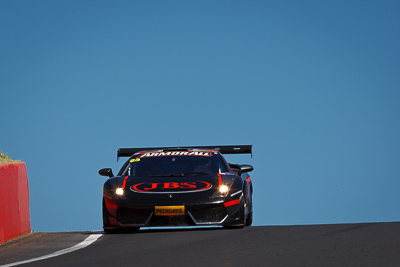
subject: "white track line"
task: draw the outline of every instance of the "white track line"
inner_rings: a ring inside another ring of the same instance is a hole
[[[9,267],[18,265],[46,259],[58,256],[78,250],[90,245],[100,238],[103,234],[94,233],[96,234],[92,234],[83,241],[80,243],[72,247],[61,250],[47,255],[31,259],[3,265],[0,265],[0,267]]]

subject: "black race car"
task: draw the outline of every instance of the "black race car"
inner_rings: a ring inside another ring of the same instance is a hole
[[[228,227],[239,227],[250,226],[253,220],[252,197],[253,188],[249,174],[254,168],[250,165],[229,164],[221,154],[252,154],[252,145],[242,146],[208,146],[186,147],[136,148],[119,148],[117,157],[129,157],[116,177],[110,168],[100,169],[99,174],[110,178],[104,183],[103,200],[103,228],[107,233],[117,229],[138,229],[142,227],[165,226],[194,226],[217,225]]]

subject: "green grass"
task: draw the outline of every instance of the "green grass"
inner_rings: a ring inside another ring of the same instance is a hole
[[[0,164],[12,163],[19,162],[21,161],[11,159],[8,155],[0,151]]]

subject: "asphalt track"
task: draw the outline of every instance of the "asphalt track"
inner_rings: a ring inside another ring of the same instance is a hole
[[[375,223],[297,226],[260,226],[237,229],[208,228],[194,229],[142,230],[137,233],[105,234],[92,245],[64,255],[25,264],[19,266],[97,266],[201,266],[400,266],[400,221],[391,223]],[[75,245],[88,237],[90,233],[35,233],[19,239],[0,245],[0,265],[15,262],[48,254]]]

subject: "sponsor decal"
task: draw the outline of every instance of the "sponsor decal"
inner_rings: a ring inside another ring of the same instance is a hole
[[[131,159],[130,162],[133,163],[131,162],[136,162],[140,161],[140,158],[133,158],[135,159]]]
[[[141,158],[156,157],[167,156],[200,156],[211,157],[213,153],[209,152],[193,151],[169,151],[167,152],[154,152],[144,153],[144,154],[139,157]]]
[[[158,216],[164,216],[181,215],[185,215],[185,206],[155,206],[155,215]]]
[[[184,193],[204,191],[209,189],[213,186],[209,183],[204,181],[197,181],[193,182],[144,182],[133,185],[130,189],[135,192],[142,193]]]

